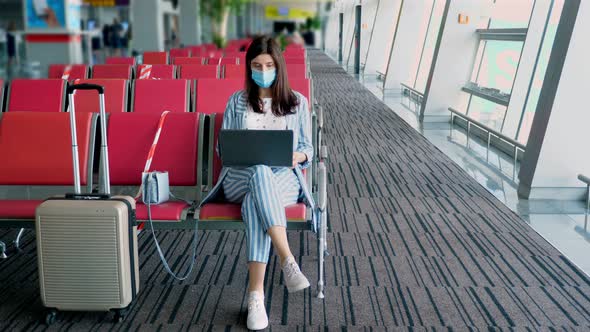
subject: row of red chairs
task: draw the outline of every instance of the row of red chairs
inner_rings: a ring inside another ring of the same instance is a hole
[[[231,94],[242,89],[244,85],[243,79],[230,79],[222,80],[205,78],[196,80],[173,79],[151,80],[95,79],[84,79],[76,82],[83,83],[92,83],[104,86],[106,111],[110,113],[132,112],[139,113],[160,113],[164,110],[180,113],[189,112],[212,113],[211,109],[225,109],[225,105]],[[66,108],[66,98],[65,91],[68,83],[64,80],[52,79],[15,79],[8,85],[5,112],[64,112]],[[93,91],[76,91],[75,105],[77,112],[98,112],[98,94]],[[309,79],[291,79],[290,84],[293,89],[303,94],[309,100],[311,96],[311,83]],[[35,91],[36,97],[30,99],[31,91]]]
[[[196,113],[181,112],[177,110],[170,114],[161,135],[156,155],[153,161],[153,169],[170,170],[170,181],[174,191],[181,190],[183,198],[199,200],[204,183],[209,187],[217,181],[222,163],[213,152],[226,103],[230,95],[241,88],[241,81],[232,86],[225,82],[217,80],[196,81]],[[0,162],[0,185],[19,186],[71,186],[73,182],[69,131],[68,114],[63,112],[21,112],[10,110],[0,119],[0,155],[15,156]],[[151,89],[136,91],[135,100],[151,96],[151,101],[144,100],[141,104],[134,103],[138,111],[131,113],[113,112],[110,100],[105,103],[110,112],[108,127],[111,183],[116,193],[118,186],[139,186],[142,168],[162,110],[173,108],[174,98],[168,93],[180,89],[170,84],[189,83],[181,80],[136,81],[141,85],[149,85]],[[93,186],[93,160],[96,137],[96,114],[98,102],[96,91],[77,91],[75,98],[81,168],[81,182],[89,191]],[[0,200],[0,220],[34,220],[35,208],[45,197],[39,196],[32,200],[12,199]],[[198,217],[200,221],[241,221],[240,204],[222,203],[211,203],[202,208]],[[151,208],[153,219],[157,221],[183,221],[192,210],[192,206],[182,201],[171,201]],[[296,204],[286,209],[289,221],[301,223],[309,219],[304,204]],[[143,220],[147,219],[147,209],[141,204],[137,205],[137,219]],[[105,99],[112,99],[114,91],[110,85],[105,87]],[[306,79],[304,88],[299,90],[310,98],[310,82]],[[203,177],[205,155],[209,161],[207,181]],[[208,116],[210,133],[204,133],[204,116]],[[205,148],[202,144],[204,135],[213,138]],[[154,102],[159,105],[149,113],[143,108],[152,107]],[[50,95],[50,91],[41,89],[39,96]],[[93,83],[102,83],[92,80],[87,80]],[[52,81],[48,80],[27,80],[32,81]]]
[[[180,49],[172,49],[168,52],[164,51],[149,51],[143,53],[143,64],[180,64],[177,60],[185,61],[189,58],[196,58],[190,61],[198,61],[203,64],[241,64],[245,63],[246,52],[232,51],[196,51],[200,48],[188,47]],[[283,54],[287,62],[298,63],[305,63],[306,59],[306,53],[305,49],[292,47],[285,50]],[[126,64],[135,65],[136,61],[134,57],[108,57],[105,62],[107,64]]]
[[[130,65],[94,65],[91,71],[89,66],[85,65],[71,65],[57,64],[52,64],[49,68],[49,73],[48,78],[56,79],[63,78],[69,80],[90,78],[111,79],[118,78],[127,79],[131,79],[135,77],[142,79],[172,79],[176,78],[189,79],[212,78],[238,78],[243,79],[246,73],[245,66],[236,64],[218,65],[191,64],[171,65],[138,65],[136,68]],[[306,64],[287,64],[287,72],[290,78],[304,78],[309,76]]]

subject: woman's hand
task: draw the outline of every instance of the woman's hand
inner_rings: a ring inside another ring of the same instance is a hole
[[[303,153],[299,152],[294,152],[293,155],[293,168],[294,168],[299,164],[304,162],[307,161],[307,155]]]

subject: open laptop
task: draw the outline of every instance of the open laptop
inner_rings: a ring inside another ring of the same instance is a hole
[[[292,167],[293,149],[293,132],[290,130],[221,130],[219,134],[220,155],[223,167],[247,167],[255,165],[263,165],[277,167]]]

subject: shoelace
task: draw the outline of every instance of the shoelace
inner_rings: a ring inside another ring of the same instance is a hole
[[[250,298],[248,302],[248,309],[249,311],[253,311],[255,309],[259,309],[261,300],[257,298]]]
[[[284,268],[284,272],[286,275],[286,277],[290,279],[291,278],[295,275],[299,273],[299,271],[298,266],[296,262],[291,262],[287,264],[288,265]]]

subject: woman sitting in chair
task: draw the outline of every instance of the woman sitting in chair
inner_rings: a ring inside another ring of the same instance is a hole
[[[313,148],[311,142],[311,127],[307,98],[291,89],[287,77],[285,61],[277,43],[271,38],[263,36],[253,41],[246,53],[246,83],[245,90],[237,92],[230,97],[223,118],[222,129],[292,130],[294,139],[292,167],[271,167],[258,165],[242,169],[223,167],[217,184],[203,202],[209,201],[223,189],[226,200],[235,203],[241,203],[241,214],[246,226],[249,278],[248,316],[247,327],[253,330],[263,329],[269,324],[264,305],[263,282],[272,242],[279,256],[286,286],[289,292],[300,291],[310,286],[309,281],[302,273],[290,250],[287,238],[285,207],[296,203],[301,199],[310,206],[314,204],[301,171],[310,165],[313,155]]]

